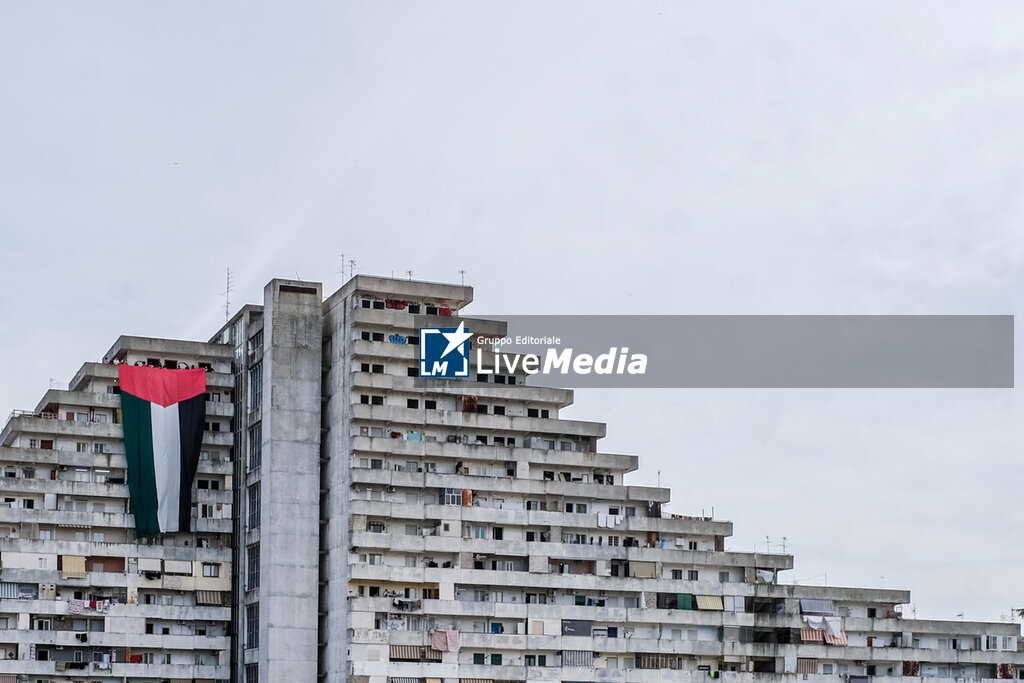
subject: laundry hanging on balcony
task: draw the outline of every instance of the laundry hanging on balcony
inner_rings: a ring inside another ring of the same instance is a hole
[[[171,532],[188,531],[191,512],[191,487],[198,463],[204,426],[206,381],[204,369],[178,370],[121,364],[118,368],[130,500],[137,536],[146,537]]]

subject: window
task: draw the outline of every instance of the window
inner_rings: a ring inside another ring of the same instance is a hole
[[[496,415],[505,415],[505,407],[503,406],[494,406],[493,409],[493,413]]]
[[[474,539],[487,539],[487,531],[485,527],[479,526],[475,526],[473,532],[474,530]]]
[[[374,566],[378,566],[382,564],[382,554],[369,554],[367,557],[367,564]]]
[[[261,511],[261,483],[257,482],[247,487],[247,498],[248,508],[247,524],[249,529],[254,529],[260,527]]]
[[[246,605],[246,647],[251,649],[259,647],[259,603]],[[248,667],[247,669],[247,679],[248,677]]]
[[[695,541],[688,541],[688,550],[692,551],[696,551],[697,549],[697,542]]]
[[[254,663],[245,665],[245,683],[258,683],[258,664]]]
[[[202,567],[203,569],[203,576],[209,578],[215,578],[219,577],[220,564],[215,563],[203,563]]]
[[[502,666],[502,654],[495,653],[490,655],[490,664],[493,666]]]
[[[877,611],[875,607],[870,607],[868,608],[867,609],[867,617],[870,618],[876,618]]]
[[[437,404],[436,400],[428,399],[424,401],[424,408],[433,410],[437,408]]]
[[[262,404],[263,374],[262,361],[254,365],[249,369],[248,380],[248,409],[250,412],[261,408]]]
[[[370,401],[371,405],[379,406],[384,404],[384,400],[382,396],[371,396]]]
[[[251,471],[261,466],[262,448],[262,426],[260,421],[248,428],[248,447],[249,451],[248,468]]]
[[[445,488],[444,491],[443,505],[462,505],[462,489]]]
[[[671,578],[674,580],[682,580],[682,570],[678,569],[675,569],[671,571]]]
[[[473,653],[473,665],[485,665],[486,661],[486,655],[483,653]]]
[[[728,583],[730,580],[730,575],[728,571],[719,572],[719,579],[720,583]]]
[[[412,409],[419,409],[419,399],[410,399],[406,400],[407,408]]]
[[[259,543],[255,543],[247,546],[246,558],[247,560],[246,589],[251,590],[259,587],[260,573],[260,550]]]
[[[688,570],[688,580],[695,581],[699,580],[699,574],[698,570],[694,570],[690,569],[692,570]]]
[[[492,538],[495,540],[503,540],[503,528],[499,527],[494,527],[492,530]]]
[[[539,410],[534,408],[528,408],[527,411],[527,416],[531,418],[535,418],[539,417]]]

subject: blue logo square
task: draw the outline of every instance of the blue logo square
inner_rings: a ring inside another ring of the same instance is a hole
[[[469,376],[470,333],[461,322],[458,328],[420,328],[419,361],[419,376],[438,378],[464,378]]]

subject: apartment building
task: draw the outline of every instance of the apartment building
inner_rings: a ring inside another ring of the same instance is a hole
[[[418,377],[418,327],[467,325],[474,333],[503,337],[504,323],[467,317],[471,287],[359,276],[325,299],[320,283],[276,279],[266,285],[262,305],[245,305],[206,343],[122,337],[100,363],[86,364],[66,392],[51,390],[31,414],[13,416],[2,433],[3,507],[0,516],[0,647],[13,654],[11,680],[223,680],[244,683],[326,681],[343,683],[628,682],[730,680],[744,683],[861,682],[934,677],[978,680],[1024,678],[1018,624],[905,619],[906,590],[794,585],[785,581],[791,555],[728,551],[731,522],[669,512],[670,489],[629,485],[626,477],[640,466],[637,456],[600,452],[605,424],[562,417],[574,398],[571,390],[532,386],[523,374],[475,374],[462,381]],[[116,368],[120,362],[207,367],[210,397],[191,531],[136,542],[127,502]]]
[[[226,681],[230,679],[232,466],[233,381],[229,348],[204,343],[120,337],[101,362],[85,363],[65,389],[48,389],[33,411],[15,411],[0,434],[0,683],[101,682]],[[191,531],[138,539],[129,503],[117,368],[118,363],[176,368],[203,367],[207,370],[206,428],[193,493]]]
[[[1018,624],[904,619],[909,591],[792,585],[779,574],[792,567],[791,555],[727,551],[730,522],[666,512],[670,490],[627,485],[626,476],[638,468],[638,457],[599,452],[605,424],[562,418],[574,395],[568,390],[533,387],[522,374],[476,375],[465,381],[418,378],[418,327],[455,327],[463,319],[475,333],[503,337],[503,323],[465,317],[473,292],[469,287],[358,276],[324,301],[319,284],[276,279],[265,289],[263,306],[246,306],[211,341],[234,346],[236,381],[248,383],[236,396],[236,414],[249,416],[235,438],[248,449],[235,460],[244,540],[238,544],[238,638],[235,644],[239,681],[320,680],[360,683],[460,683],[558,681],[778,680],[920,678],[1006,679],[1024,676]]]

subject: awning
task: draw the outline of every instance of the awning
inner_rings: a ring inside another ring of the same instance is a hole
[[[847,635],[843,630],[838,637],[824,632],[824,640],[827,644],[836,645],[848,645]]]
[[[18,598],[20,594],[20,589],[19,584],[11,582],[0,582],[0,598]]]
[[[196,605],[205,605],[220,606],[223,604],[222,597],[222,593],[219,591],[198,590],[196,593]]]
[[[85,557],[72,555],[64,555],[61,557],[62,567],[62,573],[65,578],[83,578],[86,576],[85,563]]]
[[[629,567],[629,576],[637,578],[654,578],[656,570],[656,563],[652,562],[646,562],[630,561],[628,565]]]
[[[802,658],[798,658],[797,663],[797,674],[817,674],[817,659]]]
[[[593,667],[593,651],[582,651],[564,650],[562,653],[562,667],[587,668]]]
[[[421,655],[421,647],[413,645],[390,645],[389,657],[391,661],[420,661]]]
[[[442,683],[442,679],[440,678],[429,677],[425,679],[425,683]]]
[[[422,683],[423,679],[414,677],[388,677],[387,679],[388,683]]]
[[[429,647],[428,647],[423,650],[424,654],[423,658],[425,662],[426,661],[440,662],[442,659],[442,652]]]
[[[162,572],[161,559],[146,558],[138,558],[137,567],[139,572]]]
[[[800,605],[801,613],[806,614],[830,615],[835,615],[835,607],[833,601],[828,599],[800,599]]]
[[[823,642],[824,631],[809,628],[803,628],[801,631],[801,639],[803,643],[816,642]]]
[[[166,573],[173,574],[192,575],[192,562],[190,561],[164,560],[164,572]]]
[[[707,610],[724,611],[723,596],[713,596],[695,595],[698,610]]]
[[[16,675],[12,674],[0,674],[0,683],[17,683],[16,679]]]

